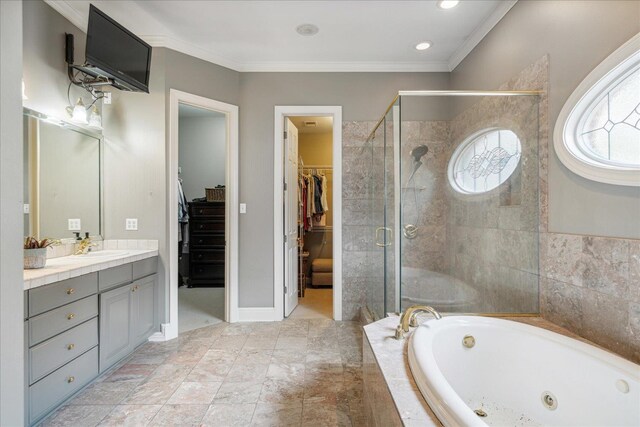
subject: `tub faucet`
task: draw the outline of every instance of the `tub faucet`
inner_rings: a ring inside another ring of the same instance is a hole
[[[443,317],[433,308],[429,306],[420,305],[416,305],[408,308],[402,314],[400,318],[400,322],[396,329],[395,338],[399,340],[404,338],[405,333],[409,332],[409,325],[414,327],[418,326],[417,319],[417,314],[422,313],[431,313],[437,321]]]

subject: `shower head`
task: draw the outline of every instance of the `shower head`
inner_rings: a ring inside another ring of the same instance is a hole
[[[410,155],[413,157],[415,162],[418,163],[420,162],[422,157],[427,154],[429,148],[425,145],[420,145],[411,150]]]

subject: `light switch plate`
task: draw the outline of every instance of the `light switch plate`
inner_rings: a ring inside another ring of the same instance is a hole
[[[30,205],[28,204],[23,204],[23,213],[25,214],[29,214],[30,212]]]
[[[112,103],[111,92],[104,92],[104,95],[103,102],[105,105],[109,105]]]
[[[138,219],[136,218],[127,218],[125,221],[125,230],[130,231],[134,231],[138,230]]]
[[[240,212],[241,214],[245,214],[247,212],[246,207],[246,203],[240,203]]]
[[[68,219],[68,230],[71,231],[81,231],[81,219]]]

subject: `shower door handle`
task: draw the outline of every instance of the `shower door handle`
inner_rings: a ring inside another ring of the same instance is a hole
[[[378,227],[376,230],[376,245],[379,247],[386,247],[391,245],[392,239],[391,240],[392,233],[392,229],[388,227]],[[385,233],[385,237],[387,232],[388,234],[389,232],[389,238],[386,244],[383,240],[381,243],[380,239],[381,231]]]

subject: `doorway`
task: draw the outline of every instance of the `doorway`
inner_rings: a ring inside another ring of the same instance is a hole
[[[342,275],[341,250],[341,107],[276,107],[276,188],[282,188],[283,192],[276,192],[274,267],[275,275],[275,295],[283,295],[283,299],[276,297],[276,311],[284,318],[324,318],[341,320]]]
[[[179,102],[178,127],[178,228],[178,260],[178,305],[179,333],[223,322],[225,318],[224,310],[225,286],[225,220],[226,144],[227,136],[226,115],[220,112]]]
[[[167,190],[168,222],[169,236],[168,240],[169,264],[167,269],[168,323],[162,325],[162,336],[156,340],[174,339],[181,332],[210,324],[215,321],[237,322],[238,300],[238,212],[235,208],[238,204],[238,107],[230,104],[171,89],[170,94],[170,137],[167,156],[168,180]],[[209,127],[194,125],[199,121],[210,121]],[[207,146],[208,154],[204,155],[204,145],[211,143],[215,147]],[[218,136],[207,142],[209,134]],[[188,229],[184,228],[186,212]],[[181,132],[181,126],[186,127],[186,132]],[[186,318],[180,320],[180,313]],[[185,326],[178,326],[184,320]]]

